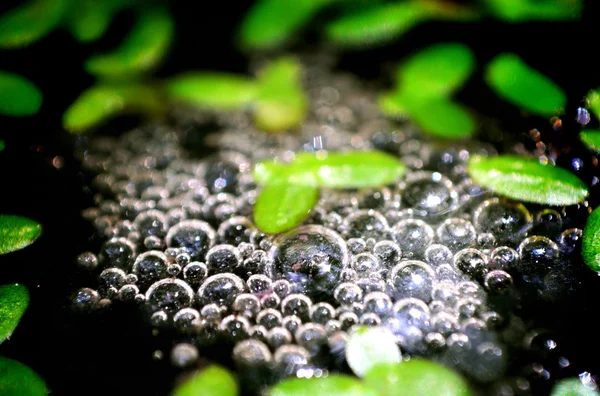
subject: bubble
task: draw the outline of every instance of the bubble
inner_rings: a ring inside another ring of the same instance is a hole
[[[125,271],[129,271],[134,260],[135,256],[135,247],[131,242],[124,238],[113,238],[103,244],[99,254],[99,259],[104,267],[115,267]]]
[[[504,293],[512,287],[513,283],[512,278],[510,274],[504,271],[500,270],[495,270],[490,272],[485,276],[484,281],[484,285],[488,291],[499,294],[500,293]]]
[[[581,249],[581,245],[583,232],[581,229],[576,228],[572,228],[563,231],[559,239],[560,247],[563,252],[570,254]]]
[[[428,329],[430,324],[430,311],[428,306],[423,301],[416,298],[404,298],[396,302],[393,307],[394,317],[398,320],[401,325],[408,326],[413,326],[423,330]]]
[[[379,260],[373,254],[367,253],[361,253],[352,257],[352,267],[356,272],[359,277],[367,276],[370,273],[379,271]]]
[[[456,306],[456,311],[458,312],[460,320],[471,318],[478,315],[481,312],[483,303],[479,300],[475,298],[469,297],[464,297],[457,301]]]
[[[88,271],[92,271],[96,269],[98,265],[98,259],[93,253],[89,252],[84,252],[78,256],[76,261],[78,266],[83,269]]]
[[[453,261],[453,254],[451,250],[446,246],[439,244],[431,244],[425,252],[425,258],[428,264],[435,268],[440,266],[444,264],[451,264]]]
[[[267,335],[267,339],[268,343],[273,349],[277,349],[284,345],[291,344],[293,339],[291,333],[286,328],[282,327],[274,327],[268,331]]]
[[[135,285],[129,285],[129,284],[121,287],[118,292],[118,296],[119,300],[129,302],[135,301],[135,297],[139,294],[139,288]]]
[[[472,224],[468,221],[458,218],[452,218],[444,221],[437,229],[436,233],[439,242],[454,251],[457,251],[473,245],[476,241],[476,233]]]
[[[186,343],[179,343],[172,349],[171,354],[171,362],[175,367],[184,368],[190,366],[197,361],[199,357],[199,353],[197,348],[193,345]]]
[[[201,317],[209,321],[213,321],[215,322],[220,320],[222,315],[223,311],[220,306],[214,303],[210,303],[203,306],[200,312]]]
[[[260,298],[261,306],[264,308],[276,308],[281,304],[281,300],[277,294],[273,293],[267,293],[269,294],[265,294]]]
[[[219,305],[224,305],[229,306],[239,294],[243,293],[245,289],[245,285],[242,279],[231,273],[213,275],[203,282],[198,291],[198,297],[203,304],[215,303]]]
[[[146,288],[157,281],[168,276],[168,272],[167,258],[165,254],[159,251],[150,251],[141,254],[137,257],[133,266],[132,271],[138,278],[138,283],[142,288]]]
[[[271,362],[273,358],[267,346],[262,342],[254,339],[250,339],[237,343],[232,352],[233,359],[238,366],[249,368],[254,368],[258,366],[267,365]]]
[[[303,347],[312,355],[316,355],[320,350],[323,346],[327,344],[327,335],[325,329],[322,325],[313,323],[308,323],[300,326],[295,334],[295,338],[298,344]]]
[[[349,264],[349,256],[345,242],[338,234],[322,226],[312,225],[303,226],[276,238],[275,242],[270,254],[274,265],[274,272],[278,278],[282,277],[294,284],[301,290],[305,290],[312,293],[331,293],[342,269]]]
[[[260,294],[270,293],[272,286],[272,280],[268,276],[260,274],[256,274],[249,277],[246,283],[248,288],[251,293]]]
[[[407,175],[402,194],[402,199],[406,207],[424,211],[431,216],[436,216],[450,212],[454,210],[457,204],[458,195],[449,179],[436,172],[412,172]]]
[[[399,263],[402,257],[402,250],[397,244],[392,241],[385,240],[376,243],[373,248],[373,254],[377,257],[384,268],[391,268]]]
[[[497,248],[492,251],[489,263],[489,267],[492,269],[507,271],[513,270],[518,267],[519,255],[516,250],[506,246],[502,246]]]
[[[347,331],[353,326],[359,323],[359,318],[357,314],[353,312],[345,312],[338,316],[341,327],[342,330]]]
[[[241,256],[238,249],[231,245],[215,245],[206,253],[206,263],[211,273],[215,273],[234,272],[241,263]]]
[[[356,255],[357,254],[364,252],[366,248],[366,242],[364,239],[360,238],[351,238],[346,241],[348,248],[352,254]]]
[[[291,294],[282,300],[281,304],[282,308],[283,315],[293,315],[297,316],[303,320],[308,320],[311,306],[312,306],[312,301],[307,296],[300,294]]]
[[[459,329],[458,319],[453,315],[449,313],[445,312],[442,312],[431,315],[431,323],[432,329],[436,332],[440,333],[446,337],[455,332]]]
[[[485,275],[488,271],[487,262],[487,257],[483,253],[478,250],[469,248],[459,251],[454,257],[454,266],[467,275],[474,279],[482,280]]]
[[[377,314],[380,318],[384,318],[390,316],[393,310],[393,305],[391,300],[389,296],[382,292],[372,292],[364,296],[363,300],[364,306],[364,312]]]
[[[280,298],[284,298],[290,294],[292,290],[292,285],[288,281],[284,279],[280,279],[272,283],[271,287],[274,293],[278,295]]]
[[[517,244],[532,226],[532,217],[528,210],[521,204],[517,203],[511,203],[507,201],[496,198],[492,198],[481,203],[475,210],[473,214],[473,223],[477,231],[483,233],[489,233],[493,234],[499,243],[506,243]]]
[[[555,242],[545,237],[539,236],[532,236],[522,241],[517,250],[520,256],[520,263],[518,267],[518,271],[526,282],[531,282],[540,283],[547,272],[554,267],[559,255],[559,249]]]
[[[173,318],[173,321],[176,329],[182,332],[190,332],[194,330],[199,326],[200,320],[200,313],[196,309],[190,308],[183,308],[176,313]]]
[[[348,305],[354,302],[361,301],[363,294],[362,290],[357,284],[347,282],[339,285],[335,290],[333,295],[335,299],[339,303],[343,305]]]
[[[232,306],[233,311],[237,313],[245,316],[251,318],[255,317],[261,309],[261,305],[259,299],[255,295],[243,293],[236,296]]]
[[[270,308],[261,310],[256,317],[256,323],[257,323],[269,330],[275,327],[278,327],[282,325],[282,315],[278,310]]]
[[[436,277],[435,272],[428,265],[423,262],[415,260],[409,260],[401,263],[393,268],[389,276],[390,285],[394,288],[393,294],[397,299],[409,297],[415,297],[427,302],[431,301],[431,296],[434,280]]]
[[[324,302],[320,302],[311,306],[310,311],[310,320],[315,323],[325,325],[327,322],[335,317],[335,311],[333,307],[329,304]]]
[[[285,376],[290,376],[296,373],[300,369],[309,363],[310,355],[306,349],[297,345],[282,345],[275,351],[274,360],[276,370]]]
[[[135,228],[140,234],[142,238],[154,237],[159,238],[164,238],[167,233],[167,227],[168,223],[167,216],[159,210],[152,209],[141,213],[136,217],[133,224]]]
[[[395,240],[398,244],[402,251],[404,256],[409,259],[421,257],[432,242],[434,237],[434,231],[428,224],[421,220],[408,218],[409,219],[400,220],[393,228],[393,235]]]
[[[221,152],[209,158],[206,162],[206,172],[204,176],[208,187],[213,194],[221,192],[234,193],[238,185],[238,175],[244,171],[246,171],[251,167],[247,158],[241,154],[236,152]]]
[[[244,242],[250,242],[250,234],[255,228],[248,218],[241,216],[237,216],[227,220],[220,225],[217,231],[219,239],[222,243],[230,244],[236,246]]]
[[[251,339],[254,339],[263,342],[267,342],[267,336],[268,330],[263,326],[258,325],[254,325],[249,328],[248,334]]]
[[[88,311],[97,308],[100,300],[100,296],[97,291],[89,288],[82,288],[75,294],[72,300],[72,306],[74,310],[81,311]]]
[[[126,276],[125,272],[117,268],[108,268],[103,271],[99,276],[99,291],[101,295],[106,296],[112,298],[118,289],[119,289],[126,284]]]
[[[149,236],[144,239],[143,243],[144,247],[148,250],[158,250],[162,248],[163,248],[163,243],[161,239],[155,236]]]
[[[162,311],[157,311],[152,314],[150,319],[152,326],[157,327],[165,327],[168,322],[168,318],[169,320],[168,314],[164,311],[160,310]]]
[[[382,322],[381,318],[375,313],[369,312],[367,312],[360,316],[359,319],[360,324],[367,326],[380,326]]]
[[[168,232],[166,238],[167,246],[184,248],[194,261],[204,257],[206,253],[214,244],[216,233],[208,223],[198,220],[185,220],[172,227]]]
[[[177,279],[164,279],[151,285],[146,293],[147,304],[152,311],[164,310],[168,312],[174,312],[191,305],[193,300],[194,292],[184,281]]]
[[[235,342],[241,341],[248,338],[249,334],[248,334],[250,327],[250,323],[246,317],[238,315],[229,315],[224,318],[219,325],[219,330],[227,337],[231,340]]]
[[[446,280],[442,280],[442,281],[435,283],[433,289],[432,294],[432,298],[441,302],[445,305],[452,306],[456,303],[458,297],[458,293],[456,289],[455,284],[451,281]]]
[[[372,238],[376,240],[385,239],[389,233],[389,226],[387,221],[381,213],[373,210],[360,210],[351,214],[345,218],[342,227],[344,231],[344,236],[348,238],[361,238],[365,239]]]
[[[191,286],[195,287],[199,286],[201,282],[205,279],[208,273],[208,268],[205,263],[197,262],[191,262],[183,268],[183,276],[186,282],[188,282]]]
[[[430,351],[434,352],[434,353],[439,351],[443,349],[446,345],[446,341],[445,337],[441,334],[436,332],[431,332],[425,335],[425,343]]]

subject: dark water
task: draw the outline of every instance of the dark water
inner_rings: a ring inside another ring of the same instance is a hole
[[[114,24],[108,37],[97,44],[81,47],[64,32],[57,32],[29,49],[0,53],[0,68],[20,72],[35,81],[47,95],[40,116],[30,119],[0,119],[0,136],[8,146],[0,155],[0,212],[28,216],[44,226],[43,236],[31,247],[0,258],[0,283],[20,282],[27,285],[31,293],[31,304],[11,340],[0,345],[0,354],[16,359],[30,366],[42,376],[55,395],[112,395],[129,394],[166,395],[172,387],[176,373],[165,360],[155,361],[152,353],[168,343],[168,335],[155,337],[137,308],[116,305],[108,312],[91,316],[72,313],[67,306],[67,297],[79,287],[95,283],[75,268],[74,259],[82,250],[98,251],[99,243],[90,225],[80,217],[80,211],[93,205],[93,191],[87,188],[88,177],[80,171],[79,164],[73,156],[74,140],[60,129],[60,116],[69,103],[93,80],[81,70],[82,61],[91,53],[114,46],[131,21],[131,15],[123,14]],[[380,79],[402,54],[442,40],[464,42],[474,49],[481,68],[457,97],[483,115],[494,118],[515,139],[529,145],[528,130],[538,128],[545,142],[553,142],[565,152],[558,163],[569,168],[573,158],[582,158],[588,165],[592,157],[580,147],[575,138],[578,128],[572,117],[588,89],[600,87],[600,77],[596,64],[590,58],[594,51],[594,11],[588,8],[582,22],[562,24],[537,23],[524,26],[511,26],[493,22],[470,24],[426,24],[409,33],[400,43],[365,52],[341,54],[338,68],[356,73],[366,79]],[[175,2],[172,8],[178,22],[178,38],[171,57],[159,72],[161,76],[196,68],[228,70],[241,73],[247,70],[247,58],[231,46],[231,34],[246,6],[241,2],[235,7],[216,3],[217,9],[190,11],[185,2]],[[482,82],[481,67],[496,54],[505,51],[517,52],[529,64],[543,72],[564,88],[570,100],[562,132],[554,132],[547,120],[522,116],[517,110],[495,98]],[[555,330],[559,338],[558,344],[573,363],[573,375],[585,370],[598,374],[600,369],[597,359],[600,348],[593,323],[597,315],[598,278],[589,272],[578,297],[567,304],[524,306],[523,314],[538,326]],[[102,133],[116,134],[136,124],[136,118],[110,124]],[[522,367],[533,356],[519,355],[508,370],[515,375],[522,375]],[[587,180],[600,172],[589,166],[579,172]],[[200,352],[205,356],[230,353],[224,348]],[[311,40],[297,45],[299,49],[311,48]],[[543,395],[546,390],[543,385],[538,388]],[[588,127],[597,127],[597,120]],[[316,36],[308,31],[307,38]]]

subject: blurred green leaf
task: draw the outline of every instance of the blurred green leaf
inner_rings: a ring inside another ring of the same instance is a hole
[[[596,118],[600,119],[600,95],[597,90],[591,90],[588,94],[586,98],[587,105],[591,111],[596,117]]]
[[[322,378],[311,378],[307,379],[301,378],[294,378],[283,380],[270,389],[268,393],[269,396],[326,396],[379,396],[375,390],[368,387],[362,382],[355,378],[350,376],[337,374],[329,374],[329,376]]]
[[[63,116],[63,127],[70,132],[76,134],[81,134],[115,116],[127,112],[135,112],[153,116],[162,114],[165,110],[165,103],[161,99],[159,93],[155,87],[141,84],[118,84],[114,85],[96,85],[83,92],[67,110]]]
[[[242,108],[250,105],[255,99],[257,95],[257,88],[255,83],[246,77],[226,73],[214,72],[188,72],[168,79],[165,85],[165,90],[168,97],[173,101],[196,106],[216,109],[227,110]]]
[[[446,96],[450,94],[465,83],[474,70],[475,66],[475,59],[471,51],[467,46],[457,43],[441,43],[429,47],[413,55],[398,68],[397,79],[399,88],[404,95],[410,96],[411,100],[421,97],[433,97],[441,95]]]
[[[507,22],[516,23],[535,20],[557,21],[578,20],[581,16],[583,9],[583,0],[516,0],[485,0],[485,2],[494,16]]]
[[[267,161],[263,161],[255,165],[253,169],[252,174],[256,183],[264,185],[277,178],[284,178],[287,176],[288,164],[284,164],[268,160]]]
[[[558,206],[573,205],[584,201],[588,195],[588,190],[586,184],[573,174],[566,170],[559,167],[541,164],[537,158],[526,158],[510,155],[504,155],[495,157],[472,157],[468,164],[468,171],[474,182],[495,192],[513,199],[527,202]]]
[[[600,152],[600,130],[585,130],[580,133],[580,139],[587,147],[596,152]]]
[[[38,112],[42,103],[42,93],[35,85],[25,78],[19,75],[0,70],[0,114],[12,116],[26,116],[34,114]]]
[[[33,370],[21,363],[5,357],[0,356],[0,394],[4,396],[44,396],[50,393],[44,382]]]
[[[375,365],[385,363],[400,363],[402,358],[399,348],[396,344],[396,339],[393,333],[385,327],[361,327],[351,333],[345,347],[345,354],[348,365],[357,376],[362,377]]]
[[[295,184],[281,180],[277,182],[272,182],[263,187],[258,196],[254,209],[253,219],[258,229],[265,233],[271,234],[275,234],[286,231],[299,225],[307,218],[319,199],[319,190],[316,186]]]
[[[87,60],[85,67],[88,72],[99,77],[112,79],[129,78],[149,71],[155,68],[165,56],[173,39],[174,33],[174,21],[166,8],[152,8],[143,11],[129,34],[120,46],[112,53],[96,55]]]
[[[238,386],[235,377],[226,369],[216,365],[212,365],[198,372],[195,376],[191,377],[185,382],[178,386],[175,390],[173,396],[234,396],[238,395]]]
[[[24,47],[37,41],[52,31],[61,21],[67,8],[68,0],[34,0],[9,11],[5,14],[0,16],[0,49],[7,49]]]
[[[0,285],[0,344],[10,337],[16,328],[29,303],[29,294],[27,288],[20,284]]]
[[[563,110],[566,104],[566,96],[562,89],[545,76],[530,67],[515,54],[507,53],[496,56],[487,66],[485,73],[486,82],[498,95],[526,111],[543,116],[550,116]]]
[[[5,142],[2,140],[0,140],[0,152],[4,150],[5,146]]]
[[[71,2],[66,22],[69,29],[75,38],[81,42],[91,42],[97,40],[106,33],[115,14],[122,9],[130,5],[131,0],[79,0]]]
[[[600,272],[600,207],[597,207],[588,218],[583,232],[582,243],[582,255],[585,263],[592,271]]]
[[[254,50],[261,49],[271,49],[279,46],[290,40],[296,31],[311,19],[318,11],[336,0],[258,0],[251,8],[246,15],[242,23],[240,30],[240,42],[243,47]]]
[[[257,80],[257,99],[254,117],[255,124],[261,129],[271,132],[280,132],[298,126],[304,118],[308,110],[308,100],[301,83],[301,65],[292,58],[281,58],[267,64],[260,73]]]
[[[427,134],[441,138],[448,139],[464,139],[473,135],[476,129],[476,124],[474,119],[465,107],[457,103],[444,99],[432,99],[422,101],[406,102],[406,108],[411,119]]]
[[[559,381],[553,386],[550,396],[600,396],[598,389],[593,389],[583,384],[582,381],[577,378],[569,378],[567,379],[563,379]]]
[[[467,382],[456,372],[432,361],[412,357],[411,360],[397,364],[389,363],[376,365],[368,371],[363,379],[366,384],[377,391],[380,396],[395,396],[400,394],[414,396],[468,396],[472,395]]]
[[[0,215],[0,255],[19,250],[32,244],[41,234],[42,228],[40,224],[32,220],[23,217],[11,215]]]

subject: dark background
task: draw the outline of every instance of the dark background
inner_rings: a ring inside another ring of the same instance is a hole
[[[81,209],[93,206],[92,191],[85,187],[88,178],[80,172],[78,161],[73,156],[74,138],[61,129],[61,116],[70,103],[95,80],[82,69],[83,61],[93,53],[114,48],[134,21],[134,13],[123,12],[114,20],[107,35],[94,44],[80,44],[64,30],[58,30],[31,46],[20,50],[0,51],[0,69],[19,73],[29,78],[44,92],[44,103],[39,114],[30,118],[0,118],[0,138],[6,141],[6,148],[0,155],[0,213],[24,215],[43,224],[43,236],[29,248],[0,257],[0,284],[19,282],[27,285],[31,293],[31,304],[11,340],[0,345],[0,354],[16,359],[30,366],[43,377],[55,395],[166,395],[172,387],[175,376],[166,359],[159,363],[152,358],[152,352],[166,341],[153,336],[136,309],[115,306],[109,313],[90,315],[73,314],[68,308],[68,296],[81,287],[96,284],[89,276],[77,272],[74,263],[76,255],[87,250],[98,252],[99,244],[90,225],[80,217]],[[479,70],[457,97],[484,116],[497,119],[508,135],[524,140],[529,128],[538,128],[545,138],[565,147],[576,147],[578,127],[573,121],[576,109],[589,89],[600,87],[600,75],[595,55],[597,43],[597,16],[589,1],[582,20],[576,23],[532,23],[512,25],[490,20],[473,23],[428,23],[415,28],[396,43],[368,51],[341,52],[338,67],[370,80],[390,78],[384,72],[389,66],[414,50],[442,41],[459,41],[472,47],[478,59]],[[157,73],[158,77],[194,69],[225,70],[244,74],[248,69],[248,57],[234,47],[234,33],[251,1],[224,1],[196,2],[174,1],[169,4],[177,24],[177,36],[169,57]],[[495,55],[504,51],[516,52],[530,65],[548,76],[566,91],[569,101],[562,133],[553,132],[547,120],[523,115],[513,107],[497,99],[483,83],[481,68]],[[560,319],[561,307],[554,311],[536,310],[541,324],[559,329],[581,366],[593,371],[596,346],[591,346],[590,321],[597,310],[592,304],[572,307],[573,318]],[[318,39],[317,30],[309,27],[291,49],[312,48]],[[115,134],[136,123],[136,118],[112,123],[100,132]],[[19,3],[13,0],[3,0],[0,12]],[[57,168],[52,164],[56,156],[61,158],[64,166]],[[586,178],[596,173],[595,169],[586,169]]]

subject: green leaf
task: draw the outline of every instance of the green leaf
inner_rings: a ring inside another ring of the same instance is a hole
[[[568,379],[564,379],[557,382],[552,389],[550,396],[599,396],[600,392],[596,389],[592,389],[586,386],[577,378],[570,378]]]
[[[377,392],[355,378],[345,375],[331,374],[327,377],[323,378],[312,378],[308,379],[298,378],[288,379],[279,383],[269,390],[268,394],[271,396],[315,396],[319,395],[336,396],[378,396]]]
[[[259,0],[253,5],[246,15],[242,23],[240,30],[240,42],[243,47],[254,50],[261,49],[271,49],[280,46],[291,39],[296,31],[306,23],[321,9],[336,0]]]
[[[536,20],[555,21],[578,20],[581,16],[583,9],[583,1],[579,0],[547,0],[543,1],[521,0],[485,0],[489,9],[494,16],[507,22],[514,23]]]
[[[272,180],[279,178],[284,178],[288,177],[288,164],[284,164],[277,162],[266,160],[268,161],[263,161],[255,165],[253,169],[252,174],[256,183],[263,185],[268,184]]]
[[[117,84],[115,85],[96,85],[83,92],[67,110],[63,116],[63,127],[73,134],[81,134],[115,116],[127,112],[139,112],[149,115],[161,114],[165,109],[165,104],[161,99],[157,90],[152,86],[140,84]]]
[[[226,73],[206,72],[189,72],[168,79],[165,85],[165,91],[170,100],[195,106],[224,110],[228,110],[242,108],[250,105],[256,97],[257,93],[256,84],[246,77]]]
[[[0,356],[0,394],[4,396],[44,396],[50,393],[43,380],[31,369],[20,362],[4,357]]]
[[[476,129],[476,125],[474,120],[470,113],[461,105],[445,99],[441,98],[420,101],[416,100],[414,102],[408,101],[405,102],[407,112],[410,117],[421,130],[427,134],[446,139],[462,139],[467,138],[473,135]]]
[[[432,361],[416,358],[412,358],[411,360],[397,364],[383,364],[377,365],[367,372],[363,380],[369,386],[377,390],[380,396],[408,395],[413,396],[468,396],[472,395],[467,383],[459,374]]]
[[[34,0],[17,8],[11,10],[0,18],[0,49],[7,49],[24,47],[35,42],[45,36],[58,25],[67,9],[67,0]]]
[[[525,158],[509,155],[494,157],[471,157],[468,166],[468,170],[475,183],[492,190],[497,193],[513,199],[533,203],[559,206],[576,204],[584,201],[588,195],[588,190],[584,182],[568,171],[558,167],[541,164],[536,158]]]
[[[26,116],[34,114],[38,112],[42,103],[42,93],[35,85],[25,78],[19,75],[3,71],[0,71],[0,114],[12,116]]]
[[[212,365],[201,371],[177,387],[174,392],[173,396],[234,396],[238,395],[238,386],[235,377],[226,369],[216,365]]]
[[[308,99],[301,84],[301,65],[292,58],[282,58],[268,64],[259,74],[257,83],[258,87],[256,108],[254,115],[254,123],[261,129],[272,132],[280,132],[297,126],[302,122],[308,110]]]
[[[566,103],[566,95],[561,89],[545,76],[523,62],[521,58],[514,54],[507,53],[496,56],[488,65],[485,72],[485,79],[489,86],[502,98],[527,111],[537,115],[548,116],[561,112],[564,108]]]
[[[584,261],[589,268],[596,272],[600,272],[600,209],[596,208],[588,218],[583,234],[582,243],[582,253]]]
[[[29,303],[29,294],[27,288],[20,284],[0,285],[0,344],[10,337],[16,328]]]
[[[5,146],[5,142],[2,140],[0,140],[0,152],[4,150]]]
[[[286,231],[299,225],[306,219],[318,201],[319,195],[319,191],[317,187],[309,185],[294,184],[283,181],[266,184],[258,195],[254,210],[254,221],[259,230],[265,233],[271,234],[275,234]]]
[[[600,119],[600,95],[597,90],[591,90],[588,94],[586,98],[587,104],[589,108],[594,114],[596,117]]]
[[[399,363],[402,357],[395,338],[394,334],[388,329],[384,327],[360,327],[351,334],[346,344],[345,351],[346,359],[350,368],[357,376],[362,377],[375,365],[385,363]]]
[[[132,30],[121,45],[112,53],[97,55],[93,56],[85,63],[85,67],[88,72],[98,77],[115,79],[126,78],[148,72],[156,67],[165,56],[173,39],[174,33],[174,21],[166,9],[159,8],[145,10],[138,19]]]
[[[391,3],[380,5],[342,17],[329,24],[326,28],[327,38],[338,45],[356,47],[365,47],[388,42],[398,38],[418,24],[428,20],[431,16],[428,8],[420,2],[413,1],[402,3]]]
[[[600,130],[588,130],[580,132],[580,140],[589,148],[597,152],[600,152]]]
[[[41,234],[42,229],[40,224],[24,217],[9,215],[0,215],[0,255],[8,253],[25,248],[34,242]]]
[[[130,1],[124,0],[105,0],[101,1],[95,0],[79,0],[77,1],[72,1],[66,22],[69,29],[73,35],[78,41],[86,43],[95,41],[104,35],[108,29],[113,18],[116,13],[127,6]]]
[[[474,71],[475,59],[471,51],[467,46],[457,43],[443,43],[431,46],[419,52],[411,57],[399,67],[397,78],[400,91],[412,100],[423,97],[447,96],[463,84]]]

